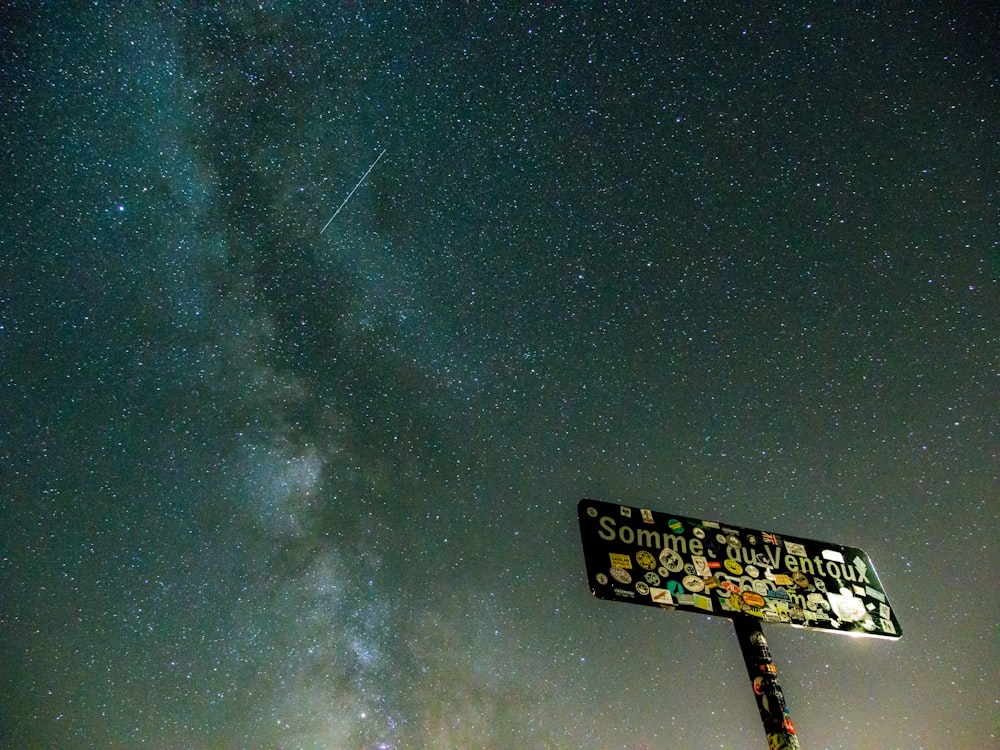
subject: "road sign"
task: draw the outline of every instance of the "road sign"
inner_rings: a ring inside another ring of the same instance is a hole
[[[604,599],[727,617],[749,616],[765,622],[874,637],[899,638],[902,630],[868,556],[861,549],[639,508],[586,499],[577,505],[589,583],[595,596]]]

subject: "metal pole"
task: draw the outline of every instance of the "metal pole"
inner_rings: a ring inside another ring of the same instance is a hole
[[[800,745],[788,713],[783,694],[777,680],[775,667],[758,618],[745,615],[735,615],[733,621],[768,742],[769,750],[800,750]]]

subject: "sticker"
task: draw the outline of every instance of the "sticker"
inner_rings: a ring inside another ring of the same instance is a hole
[[[676,598],[678,598],[684,594],[684,589],[680,582],[673,580],[667,580],[667,588],[672,595]]]
[[[652,570],[657,567],[657,558],[651,553],[645,550],[640,550],[635,555],[636,562],[645,570]]]
[[[622,554],[611,553],[609,554],[611,565],[612,567],[624,569],[632,569],[631,559],[628,555]]]
[[[764,542],[775,546],[779,546],[781,542],[781,538],[777,535],[772,533],[766,532],[762,532],[762,538]]]
[[[880,622],[882,631],[889,634],[895,634],[896,632],[893,624],[891,620],[885,619],[881,619]]]
[[[668,577],[670,572],[667,568],[661,565],[657,570],[657,573],[662,577]]]
[[[692,561],[696,574],[703,578],[711,577],[712,574],[706,557],[700,556],[692,556]]]
[[[629,584],[632,580],[631,576],[628,571],[617,567],[611,567],[610,572],[611,576],[617,581],[623,584]]]
[[[781,586],[789,586],[793,583],[792,578],[785,574],[776,573],[774,576],[774,581],[776,585]]]
[[[749,591],[744,591],[741,597],[743,605],[755,608],[763,608],[765,604],[765,601],[763,597],[755,592]]]
[[[764,683],[764,679],[761,675],[754,678],[753,685],[753,689],[755,694],[759,696],[764,694],[765,690]]]
[[[699,539],[705,539],[705,533],[704,529],[699,527],[695,527],[692,532],[695,537]]]
[[[768,587],[764,580],[756,580],[752,582],[752,590],[763,596],[767,595],[768,591]]]
[[[708,611],[713,611],[712,601],[710,597],[696,594],[693,597],[694,605],[700,609]]]
[[[606,585],[609,580],[607,576],[603,573],[598,573],[595,578],[598,584],[602,585]]]
[[[753,565],[747,565],[744,569],[746,574],[754,578],[758,578],[760,574],[758,568]]]
[[[684,530],[683,524],[679,520],[675,519],[670,519],[668,522],[668,526],[670,530],[676,534],[682,534]]]
[[[648,595],[649,591],[649,586],[644,582],[641,581],[636,583],[636,591],[643,596]]]
[[[725,545],[727,543],[727,539],[725,535],[721,533],[720,533],[715,536],[717,542],[721,545]]]
[[[620,510],[620,515],[627,518],[631,518],[631,513],[632,509],[630,507],[622,506],[621,505]]]
[[[661,580],[659,575],[654,572],[650,571],[645,573],[644,577],[647,583],[652,586],[659,586]]]
[[[839,551],[831,550],[823,550],[821,554],[824,559],[827,560],[840,563],[844,563],[845,561],[843,555]]]
[[[684,564],[680,554],[668,547],[664,547],[661,551],[659,556],[661,564],[666,568],[668,572],[676,572],[682,569]]]
[[[707,565],[710,570],[718,570],[722,568],[722,563],[716,560],[711,560],[713,561],[708,561]]]
[[[881,602],[885,602],[885,596],[879,591],[869,586],[865,586],[865,591],[868,596],[877,600]]]
[[[706,528],[718,529],[720,527],[718,522],[702,520],[701,525]]]
[[[748,544],[751,546],[755,546],[757,545],[757,541],[756,536],[752,534],[748,534],[747,539]]]
[[[726,539],[726,544],[734,549],[739,549],[743,546],[737,534],[730,534]]]
[[[737,584],[730,580],[726,579],[721,581],[719,585],[723,590],[732,594],[739,594],[741,590]]]
[[[704,581],[700,577],[693,575],[684,576],[683,582],[682,582],[685,589],[694,592],[701,592],[704,588]]]
[[[655,603],[663,605],[674,605],[674,600],[669,590],[653,587],[649,589],[651,600]]]
[[[890,619],[890,607],[885,604],[880,604],[879,609],[880,617],[886,620]]]
[[[642,519],[646,523],[653,523],[654,521],[652,511],[648,509],[641,509],[640,511]]]
[[[743,571],[743,567],[737,561],[730,559],[726,559],[724,562],[725,568],[731,573],[735,575],[741,575]]]
[[[739,612],[739,598],[733,595],[732,597],[722,598],[719,603],[723,611],[732,612]]]
[[[786,540],[784,543],[787,554],[803,557],[808,557],[805,547],[799,543],[791,542]]]
[[[839,594],[828,593],[826,596],[830,601],[833,611],[837,618],[843,622],[860,622],[868,616],[868,612],[865,609],[865,603],[852,594],[850,589],[841,589]]]
[[[587,508],[587,514],[591,517],[595,517],[599,514],[598,513],[597,509],[592,506],[591,506]]]
[[[801,571],[797,571],[792,574],[792,579],[797,587],[801,588],[809,588],[809,578]]]

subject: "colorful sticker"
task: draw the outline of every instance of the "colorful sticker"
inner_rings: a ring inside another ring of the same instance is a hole
[[[741,575],[743,572],[743,567],[735,560],[731,559],[727,559],[724,561],[724,565],[727,570],[734,575]]]
[[[640,550],[635,555],[636,562],[645,570],[652,570],[657,567],[657,559],[653,554],[646,550]]]
[[[624,569],[631,569],[632,567],[630,556],[623,554],[611,553],[609,554],[611,565],[612,567]]]
[[[678,534],[682,534],[684,530],[684,526],[679,520],[675,519],[670,519],[668,522],[668,527],[673,533]]]
[[[652,601],[658,604],[665,605],[673,605],[674,601],[673,597],[669,591],[665,589],[654,587],[650,587],[649,592]]]

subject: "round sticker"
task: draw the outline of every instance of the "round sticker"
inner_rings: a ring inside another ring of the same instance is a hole
[[[809,588],[809,579],[804,573],[800,571],[793,572],[792,578],[794,582],[798,587],[803,588]]]
[[[596,581],[601,585],[606,585],[608,582],[608,577],[604,573],[600,573],[596,575]]]
[[[727,543],[727,539],[725,535],[721,533],[720,533],[716,535],[716,539],[719,544],[724,545]]]
[[[635,554],[636,562],[643,568],[647,570],[651,570],[657,567],[657,560],[655,556],[646,550],[641,550]]]
[[[684,564],[680,554],[668,547],[664,547],[660,553],[660,563],[670,572],[676,572],[682,569]]]
[[[692,530],[694,536],[699,539],[705,539],[705,530],[699,527],[697,527]]]
[[[682,523],[676,519],[670,519],[668,522],[668,526],[673,533],[678,534],[683,533],[684,528]]]
[[[632,579],[630,573],[626,570],[621,568],[613,567],[610,570],[611,576],[617,581],[623,584],[630,584]]]
[[[660,576],[665,577],[669,576],[670,571],[665,567],[661,565],[657,570],[657,572]]]
[[[636,591],[640,594],[644,596],[649,594],[649,586],[644,582],[641,581],[636,584]]]
[[[746,574],[754,578],[759,577],[759,572],[758,568],[753,565],[747,565],[744,570],[745,570]]]
[[[735,549],[740,549],[742,545],[740,540],[737,535],[729,535],[726,539],[726,544],[731,547]]]
[[[644,577],[647,583],[652,586],[659,586],[661,580],[659,575],[652,571],[646,572]]]
[[[736,561],[731,559],[727,559],[724,561],[724,565],[729,572],[735,575],[739,575],[742,574],[743,570],[742,566]]]
[[[587,514],[591,517],[595,517],[599,514],[598,513],[597,509],[591,506],[587,508]]]
[[[684,587],[690,591],[697,592],[704,590],[704,580],[694,575],[687,575],[682,582]]]

